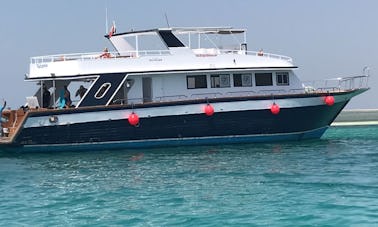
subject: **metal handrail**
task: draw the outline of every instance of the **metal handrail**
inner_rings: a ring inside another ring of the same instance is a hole
[[[308,94],[308,92],[317,92],[321,91],[324,92],[331,91],[335,91],[350,90],[360,88],[368,88],[368,81],[369,75],[364,75],[360,76],[342,77],[323,80],[311,81],[307,81],[303,82],[303,86]]]
[[[240,49],[234,50],[220,49],[219,52],[223,54],[237,54],[252,55],[262,57],[278,59],[284,60],[289,62],[293,62],[293,60],[292,58],[288,56],[275,54],[271,53],[267,53],[259,51],[260,52],[255,51],[251,51],[239,50]]]
[[[101,56],[105,53],[103,52],[97,52],[79,53],[61,54],[41,56],[31,57],[30,59],[30,63],[32,64],[36,64],[54,62],[68,61],[77,60],[85,60],[102,59],[106,59],[129,58],[135,58],[141,56],[158,56],[169,55],[171,51],[167,50],[140,50],[138,51],[115,52],[107,52],[109,53],[108,57],[103,57]]]
[[[99,52],[77,53],[61,54],[40,56],[30,57],[30,64],[37,64],[53,62],[57,62],[79,60],[107,59],[128,58],[134,58],[142,56],[161,56],[170,54],[170,50],[140,50],[136,51],[114,52],[108,52],[107,57],[101,57],[105,52]],[[211,53],[214,55],[223,54],[251,55],[269,58],[279,59],[291,62],[293,61],[292,58],[287,56],[269,53],[264,53],[253,51],[236,50],[218,49],[210,48],[212,49],[204,49],[204,55]],[[206,50],[213,50],[210,52],[206,52]],[[197,55],[199,53],[193,52]]]

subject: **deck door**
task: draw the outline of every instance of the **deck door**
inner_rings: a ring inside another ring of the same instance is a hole
[[[143,77],[142,80],[143,97],[143,103],[150,102],[152,101],[152,78],[150,77]]]

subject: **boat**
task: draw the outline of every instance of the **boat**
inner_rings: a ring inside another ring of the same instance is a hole
[[[297,76],[297,67],[291,57],[264,52],[263,50],[253,51],[248,50],[246,30],[229,27],[171,27],[115,33],[114,29],[104,37],[110,41],[113,51],[105,50],[100,52],[65,54],[31,57],[29,71],[25,76],[25,81],[35,83],[37,87],[35,94],[26,98],[26,104],[18,109],[3,109],[2,114],[2,135],[0,139],[0,149],[14,149],[24,151],[51,151],[74,150],[119,149],[176,146],[288,141],[294,141],[320,138],[351,98],[368,90],[368,72],[355,76],[350,76],[304,82]],[[73,98],[75,90],[80,87],[81,91],[77,98]]]

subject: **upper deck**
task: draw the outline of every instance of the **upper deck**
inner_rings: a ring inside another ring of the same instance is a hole
[[[165,28],[137,31],[133,31],[105,36],[112,44],[115,50],[104,55],[104,52],[100,52],[65,54],[60,54],[44,56],[32,57],[30,61],[30,71],[26,79],[34,79],[50,77],[53,75],[57,77],[62,76],[70,76],[90,74],[122,72],[131,71],[135,72],[169,70],[189,70],[207,68],[270,67],[274,68],[283,67],[294,67],[292,59],[286,56],[247,50],[246,35],[246,29],[236,29],[225,27],[218,27],[204,28]]]

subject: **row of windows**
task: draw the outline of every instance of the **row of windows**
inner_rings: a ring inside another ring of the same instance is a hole
[[[211,88],[222,88],[231,87],[231,82],[229,74],[218,74],[214,75],[210,75],[210,82]],[[187,77],[187,88],[190,89],[207,88],[207,75],[192,75]],[[233,87],[249,87],[253,86],[253,77],[251,73],[245,74],[233,74]],[[254,73],[254,82],[255,86],[273,86],[273,73]],[[289,72],[276,72],[276,86],[289,86]]]

